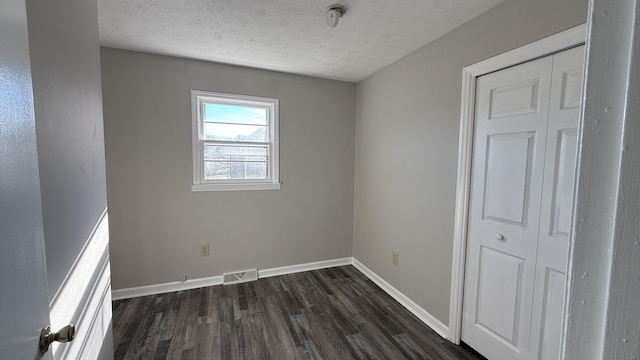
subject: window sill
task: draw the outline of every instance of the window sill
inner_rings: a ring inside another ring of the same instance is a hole
[[[192,192],[219,191],[237,191],[260,190],[277,190],[281,189],[281,183],[249,183],[245,184],[192,184]]]

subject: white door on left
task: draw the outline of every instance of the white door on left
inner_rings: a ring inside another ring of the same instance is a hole
[[[29,53],[25,0],[4,0],[0,10],[0,233],[1,240],[0,261],[0,317],[0,354],[3,359],[52,359],[50,352],[41,357],[38,347],[40,330],[49,323],[48,291],[45,263],[44,236],[35,128],[35,121]]]
[[[4,0],[0,9],[0,240],[0,359],[110,359],[112,354],[109,334],[111,318],[110,284],[108,244],[108,218],[106,210],[106,182],[104,174],[104,153],[101,131],[102,123],[99,53],[96,3],[91,1],[43,2],[24,0]],[[77,325],[73,343],[53,344],[45,355],[40,354],[39,340],[41,329],[50,324],[55,333],[70,323]]]

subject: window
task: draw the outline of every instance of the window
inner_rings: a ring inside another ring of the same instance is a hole
[[[242,190],[280,189],[278,166],[278,99],[198,91],[192,90],[193,159],[193,191]]]

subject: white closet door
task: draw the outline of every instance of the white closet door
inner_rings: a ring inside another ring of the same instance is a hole
[[[469,221],[469,236],[464,294],[462,340],[490,359],[526,359],[528,352],[542,189],[546,134],[552,64],[552,57],[546,57],[478,78],[476,93],[476,120]]]
[[[582,81],[584,54],[584,46],[557,54],[553,58],[553,66],[549,116],[547,135],[542,197],[533,307],[531,326],[530,354],[529,359],[552,360],[560,359],[560,347],[566,274],[568,256],[569,238],[572,216],[577,143],[577,130],[582,91]]]

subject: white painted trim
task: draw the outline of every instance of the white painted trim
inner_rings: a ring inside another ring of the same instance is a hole
[[[290,274],[307,271],[322,269],[340,266],[348,265],[352,265],[352,258],[350,257],[336,259],[314,262],[302,264],[279,267],[267,269],[259,270],[258,271],[259,278],[263,278],[283,275]]]
[[[223,284],[223,275],[210,277],[186,280],[185,282],[172,282],[113,290],[112,295],[113,300],[118,300],[137,297],[199,288]],[[290,274],[300,272],[353,264],[351,258],[345,258],[328,260],[296,265],[287,266],[258,270],[258,277],[262,278]]]
[[[640,294],[640,221],[640,209],[637,202],[640,197],[640,148],[637,143],[640,138],[640,50],[640,0],[611,1],[607,0],[591,0],[589,4],[588,22],[590,26],[587,49],[586,84],[583,95],[581,124],[579,134],[577,177],[570,249],[567,296],[565,303],[562,359],[605,359],[628,360],[640,358],[640,313],[638,309]]]
[[[110,263],[106,262],[101,272],[101,276],[97,282],[95,288],[75,324],[76,328],[76,336],[73,342],[64,345],[56,343],[52,345],[55,359],[97,359],[105,337],[108,332],[111,325],[112,313],[110,278]]]
[[[449,331],[448,327],[413,301],[382,278],[376,274],[355,258],[353,260],[353,266],[367,276],[372,281],[402,305],[443,338],[447,338]]]
[[[51,348],[55,359],[75,359],[96,358],[108,331],[111,321],[110,276],[110,271],[108,245],[109,241],[108,222],[108,213],[105,209],[80,253],[74,262],[63,282],[50,303],[50,317],[52,330],[56,331],[71,322],[76,326],[75,341],[67,344],[54,343]]]
[[[219,191],[238,191],[261,190],[277,190],[281,189],[281,183],[247,183],[245,184],[192,184],[192,192]]]
[[[212,286],[223,284],[223,276],[215,276],[203,278],[191,279],[181,282],[179,281],[157,284],[113,290],[112,295],[113,300],[118,300],[137,297],[160,294],[164,293],[180,291]]]
[[[528,44],[468,66],[463,69],[463,76],[478,77],[501,69],[519,64],[573,47],[584,44],[586,39],[586,24],[582,24],[561,32]]]
[[[473,139],[473,127],[475,111],[475,90],[477,77],[508,67],[515,65],[585,43],[587,25],[583,24],[570,29],[466,67],[462,70],[462,83],[459,140],[457,181],[452,266],[448,339],[456,344],[460,344],[461,334],[463,293],[468,221],[468,207],[470,199],[471,174]]]

